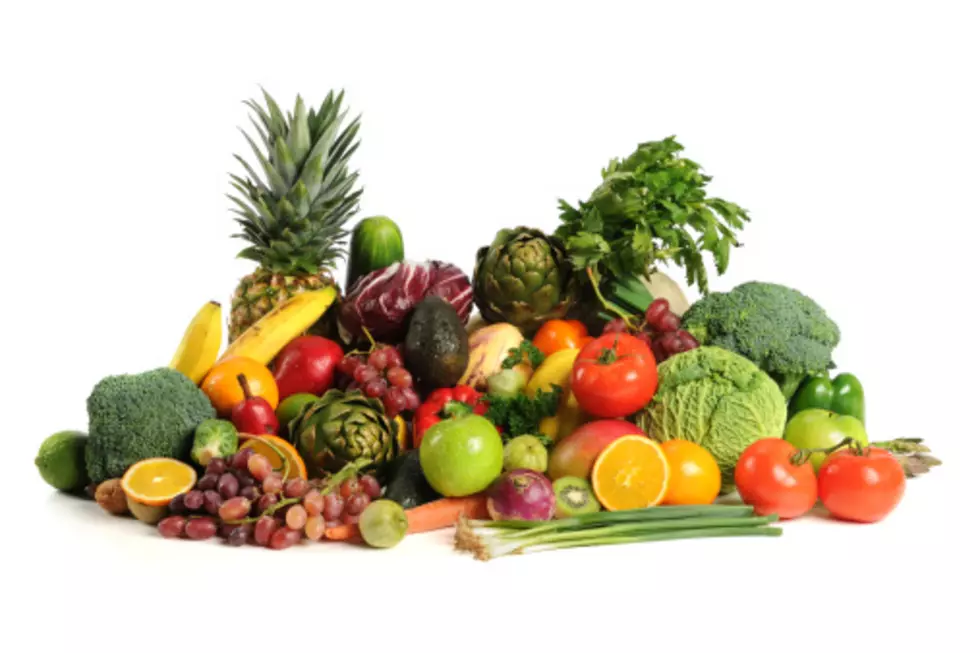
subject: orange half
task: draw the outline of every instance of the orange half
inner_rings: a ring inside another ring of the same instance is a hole
[[[281,473],[285,471],[284,478],[298,478],[307,479],[307,470],[304,462],[295,447],[282,438],[274,435],[249,436],[241,445],[240,449],[248,448],[266,457],[272,465],[273,470]]]
[[[624,510],[644,508],[660,504],[666,495],[670,474],[669,463],[660,445],[645,436],[629,435],[617,439],[606,447],[597,458],[591,473],[593,490],[600,503],[608,510]]]
[[[176,496],[192,489],[197,481],[197,474],[191,466],[178,460],[167,458],[152,458],[137,462],[128,469],[122,478],[121,485],[126,496],[137,503],[150,506],[160,506],[165,505]]]

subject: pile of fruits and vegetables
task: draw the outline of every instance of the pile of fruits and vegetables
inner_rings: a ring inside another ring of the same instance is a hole
[[[253,162],[239,155],[231,198],[244,258],[258,267],[240,281],[231,298],[226,342],[222,306],[208,301],[191,320],[169,365],[141,373],[110,376],[96,383],[87,400],[88,430],[59,432],[44,441],[35,461],[43,479],[58,490],[92,498],[106,511],[152,524],[161,536],[281,549],[324,540],[388,549],[412,533],[455,528],[455,548],[485,560],[503,555],[565,548],[705,537],[780,536],[783,522],[809,513],[819,501],[832,518],[867,523],[882,520],[901,502],[907,480],[940,464],[920,439],[870,440],[866,425],[864,390],[857,375],[837,372],[833,355],[842,331],[813,297],[772,281],[751,281],[721,293],[708,288],[708,265],[723,276],[749,216],[740,205],[708,195],[709,178],[674,138],[640,144],[627,158],[611,160],[586,200],[559,203],[560,227],[552,234],[531,226],[508,227],[475,253],[471,275],[448,261],[407,259],[401,229],[389,217],[366,217],[348,230],[363,194],[350,161],[359,144],[360,120],[349,119],[342,91],[308,109],[300,97],[286,113],[269,95],[248,103],[255,132],[245,136]],[[662,268],[668,264],[682,271],[700,296],[690,301]],[[346,261],[344,284],[332,275]]]

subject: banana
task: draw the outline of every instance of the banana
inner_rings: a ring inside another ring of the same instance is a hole
[[[190,322],[169,366],[186,375],[196,384],[200,383],[217,359],[222,341],[222,327],[221,304],[212,301],[207,303],[201,308]]]
[[[307,291],[294,296],[268,313],[250,327],[230,345],[221,358],[222,361],[234,357],[246,357],[267,366],[287,344],[313,326],[336,298],[336,288],[329,287],[319,290]]]

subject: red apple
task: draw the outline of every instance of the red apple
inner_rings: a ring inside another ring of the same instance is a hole
[[[308,393],[320,396],[333,386],[334,369],[344,356],[342,348],[335,342],[324,337],[308,335],[294,339],[281,351],[274,363],[273,372],[281,400],[298,393]]]
[[[549,476],[553,481],[565,476],[573,476],[588,479],[594,462],[605,447],[615,440],[626,435],[644,435],[643,431],[632,423],[618,419],[603,419],[584,424],[556,444],[550,456],[548,472]]]

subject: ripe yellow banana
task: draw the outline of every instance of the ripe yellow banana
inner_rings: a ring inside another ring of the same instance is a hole
[[[288,343],[312,327],[336,298],[336,288],[330,287],[319,290],[307,291],[299,294],[273,309],[250,327],[230,345],[222,356],[221,360],[239,356],[248,358],[265,365],[269,364]]]
[[[217,359],[222,342],[222,324],[221,307],[219,303],[212,301],[205,304],[197,313],[188,326],[169,366],[186,375],[196,384],[200,383]]]

